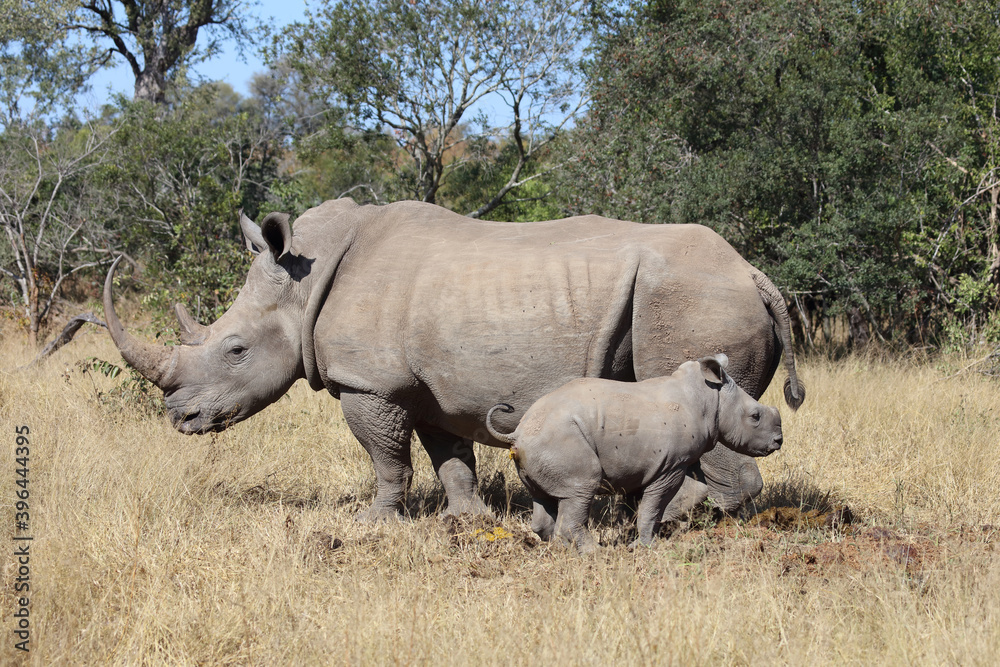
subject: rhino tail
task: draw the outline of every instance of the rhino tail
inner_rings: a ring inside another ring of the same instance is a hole
[[[797,375],[791,337],[789,316],[784,298],[778,289],[766,275],[752,266],[751,275],[762,299],[777,327],[784,355],[784,362],[788,376],[784,384],[784,395],[786,402],[793,411],[797,410],[805,400],[805,387]]]
[[[515,445],[515,439],[512,434],[505,434],[498,431],[494,428],[491,422],[492,414],[498,409],[506,413],[512,413],[515,409],[510,405],[505,403],[501,403],[494,406],[488,411],[485,422],[486,427],[491,436],[497,440],[503,443],[511,446]]]

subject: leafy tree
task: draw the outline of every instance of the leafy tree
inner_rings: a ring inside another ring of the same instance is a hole
[[[22,314],[31,342],[35,344],[67,280],[95,266],[109,254],[112,232],[105,225],[99,212],[104,204],[101,191],[91,188],[97,173],[106,160],[114,128],[99,122],[81,122],[71,116],[52,121],[86,85],[94,54],[86,49],[66,46],[66,33],[58,26],[74,11],[72,2],[25,3],[18,0],[0,0],[0,165],[0,223],[6,243],[0,245],[0,277],[13,283],[12,301]]]
[[[146,300],[165,311],[172,299],[192,300],[194,307],[208,317],[218,316],[232,301],[249,265],[249,257],[243,249],[237,214],[242,209],[254,217],[272,210],[289,208],[272,194],[286,182],[278,168],[286,152],[280,128],[266,120],[269,110],[241,98],[226,84],[215,83],[178,91],[164,108],[141,101],[122,103],[121,128],[115,138],[116,164],[103,170],[103,187],[115,195],[114,215],[122,232],[121,245],[137,257],[148,261]]]
[[[325,0],[319,13],[287,30],[282,47],[286,60],[301,73],[303,83],[331,107],[342,107],[356,134],[387,131],[410,160],[410,168],[399,173],[414,197],[430,202],[437,201],[444,183],[462,163],[463,146],[483,136],[511,142],[515,157],[497,188],[472,206],[471,216],[485,215],[537,174],[527,175],[526,168],[572,119],[583,104],[576,67],[585,35],[577,0],[383,0],[373,3],[356,0]],[[481,111],[470,125],[468,116],[491,104],[511,120],[503,126],[493,125]],[[343,136],[342,126],[332,129]]]
[[[27,2],[23,0],[0,0],[0,122],[0,127],[5,128],[34,119],[42,118],[71,102],[74,95],[82,89],[93,70],[94,50],[66,44],[67,33],[58,26],[67,22],[75,8],[75,0],[49,0],[45,2]]]
[[[113,232],[103,222],[100,212],[106,205],[101,189],[93,187],[97,173],[107,164],[113,128],[97,123],[82,124],[71,120],[51,129],[36,125],[9,127],[0,137],[0,219],[7,242],[0,251],[0,274],[16,284],[31,344],[37,344],[39,335],[66,280],[83,271],[96,266],[110,255]]]
[[[243,0],[77,0],[75,10],[64,26],[68,29],[81,32],[97,42],[108,44],[100,63],[105,64],[114,57],[121,57],[127,62],[135,78],[135,99],[161,104],[165,102],[168,83],[183,69],[209,59],[219,53],[223,39],[233,39],[241,50],[246,43],[253,43],[257,32],[255,20],[250,15],[256,3]],[[198,45],[199,34],[209,36],[203,47]]]
[[[519,158],[517,146],[509,141],[501,143],[486,137],[478,137],[465,144],[461,164],[453,172],[442,190],[444,196],[456,210],[472,210],[481,202],[487,201],[505,185]],[[552,184],[547,178],[553,159],[547,150],[521,172],[525,182],[484,216],[490,220],[524,222],[559,218],[561,214],[560,208],[550,193]]]
[[[950,143],[927,141],[932,152],[927,169],[927,200],[939,203],[934,215],[922,215],[919,226],[906,238],[918,267],[924,272],[929,304],[948,313],[947,330],[954,342],[974,343],[986,339],[1000,339],[1000,321],[997,316],[1000,281],[1000,249],[998,245],[1000,200],[1000,113],[1000,7],[990,2],[975,1],[966,3],[899,5],[895,9],[904,20],[908,32],[890,35],[896,47],[896,61],[918,60],[925,66],[929,64],[950,95],[950,106],[932,122],[946,122],[959,137]]]
[[[801,334],[809,340],[837,314],[846,317],[854,343],[863,344],[872,335],[888,338],[899,329],[920,340],[955,307],[950,294],[960,285],[967,248],[981,265],[989,239],[945,231],[956,222],[956,210],[988,198],[992,159],[982,147],[998,85],[997,10],[994,3],[810,0],[785,0],[781,2],[656,0],[633,11],[618,14],[609,6],[599,7],[601,30],[592,78],[593,106],[574,138],[574,160],[563,188],[570,209],[659,222],[699,222],[713,226],[777,280],[791,297]],[[979,175],[975,185],[949,161]],[[942,250],[952,250],[949,264],[942,263]]]
[[[247,102],[248,107],[258,108],[269,128],[281,134],[292,148],[285,157],[285,169],[289,178],[276,186],[281,192],[272,192],[285,200],[290,212],[303,210],[327,200],[347,196],[368,203],[383,203],[406,196],[395,177],[396,168],[401,158],[406,159],[391,138],[379,130],[353,130],[347,122],[345,112],[341,107],[331,106],[311,93],[300,73],[285,60],[279,60],[266,71],[255,76],[251,84],[252,97]]]

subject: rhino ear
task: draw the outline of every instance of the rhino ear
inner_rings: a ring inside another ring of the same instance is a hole
[[[242,208],[239,213],[240,217],[240,227],[245,239],[245,243],[247,248],[252,254],[257,255],[267,246],[265,242],[259,226],[242,211]]]
[[[719,354],[709,357],[704,357],[698,360],[704,377],[709,383],[724,385],[728,379],[725,369],[728,365],[728,357],[723,354]]]
[[[247,216],[240,210],[240,226],[246,241],[246,248],[255,255],[268,248],[276,261],[289,252],[292,237],[288,214],[276,212],[272,212],[265,217],[260,226]]]
[[[263,240],[267,245],[276,261],[289,252],[292,241],[292,234],[288,214],[276,212],[272,212],[265,217],[261,224],[260,229]]]

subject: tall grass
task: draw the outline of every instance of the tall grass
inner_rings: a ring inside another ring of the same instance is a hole
[[[1000,564],[994,550],[1000,521],[1000,384],[970,372],[947,380],[952,369],[901,362],[803,360],[799,365],[811,395],[799,413],[783,410],[785,447],[760,463],[772,500],[798,488],[851,507],[857,522],[848,528],[762,528],[743,521],[693,524],[650,549],[627,551],[628,530],[615,503],[604,501],[595,513],[598,534],[607,547],[591,558],[537,542],[529,531],[524,493],[504,452],[480,449],[480,474],[499,521],[440,520],[441,495],[429,462],[417,445],[410,521],[371,525],[353,521],[374,493],[374,475],[366,454],[350,435],[336,401],[301,384],[263,413],[216,436],[184,437],[159,417],[121,402],[98,400],[116,381],[77,369],[75,361],[86,356],[119,360],[106,334],[86,333],[39,368],[0,372],[0,421],[9,439],[0,473],[0,500],[13,507],[15,425],[31,428],[31,654],[15,652],[11,633],[1,634],[0,661],[22,659],[41,665],[64,664],[665,664],[991,664],[1000,652]],[[1,555],[4,629],[11,629],[15,562]],[[32,355],[14,336],[1,342],[5,368],[27,363]],[[781,406],[777,382],[763,401]]]

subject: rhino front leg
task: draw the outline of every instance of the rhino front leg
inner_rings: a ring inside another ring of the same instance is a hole
[[[404,508],[404,500],[412,479],[412,467],[410,449],[410,440],[412,433],[412,417],[409,411],[388,399],[372,394],[341,390],[342,409],[349,428],[371,457],[377,475],[377,494],[371,506],[358,514],[357,519],[364,521],[380,520],[399,516]]]
[[[660,519],[661,523],[686,520],[692,510],[701,505],[709,496],[710,489],[708,485],[690,476],[685,476],[680,488],[669,502]]]
[[[644,491],[637,510],[637,521],[638,537],[629,547],[634,548],[639,545],[648,547],[652,545],[655,539],[656,528],[668,504],[675,496],[687,478],[684,467],[677,469],[671,470],[661,477],[653,481]]]
[[[437,429],[417,427],[416,432],[430,458],[435,471],[445,489],[448,504],[441,516],[458,515],[465,513],[476,515],[484,515],[494,519],[494,514],[478,495],[478,483],[476,473],[476,461],[472,441]]]

